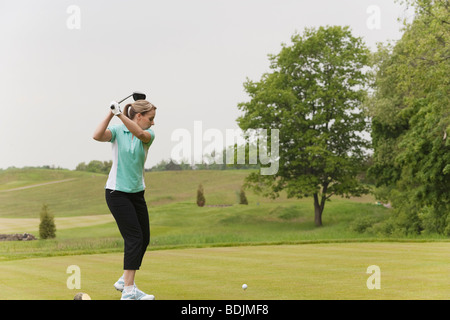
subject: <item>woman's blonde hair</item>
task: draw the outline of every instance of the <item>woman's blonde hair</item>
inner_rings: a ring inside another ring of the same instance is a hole
[[[154,109],[157,109],[154,105],[146,100],[138,100],[134,102],[134,103],[126,105],[123,112],[126,116],[132,120],[133,120],[137,113],[138,114],[144,114]]]

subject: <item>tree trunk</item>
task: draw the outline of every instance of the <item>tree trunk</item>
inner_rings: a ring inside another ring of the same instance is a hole
[[[322,203],[319,203],[319,197],[317,193],[315,193],[314,196],[314,200],[315,218],[315,225],[318,227],[322,226],[322,214],[324,207],[324,202],[322,198]]]

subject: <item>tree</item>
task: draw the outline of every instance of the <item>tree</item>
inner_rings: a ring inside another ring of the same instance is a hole
[[[263,128],[279,130],[279,171],[273,175],[261,175],[254,173],[246,178],[246,185],[271,197],[278,197],[280,191],[285,190],[288,197],[300,198],[312,196],[314,200],[315,224],[321,226],[325,202],[333,195],[348,196],[358,196],[369,191],[361,185],[356,177],[364,158],[368,143],[362,135],[367,126],[362,108],[362,103],[366,95],[367,71],[370,53],[362,39],[352,36],[349,27],[329,26],[316,29],[305,29],[303,35],[296,34],[291,37],[292,45],[288,46],[284,44],[279,55],[269,55],[272,72],[264,74],[259,82],[248,81],[243,85],[251,100],[237,105],[244,114],[237,120],[242,130]]]
[[[378,47],[374,92],[370,99],[370,107],[372,119],[372,136],[374,151],[374,163],[369,172],[377,181],[377,185],[392,203],[394,208],[393,222],[397,231],[406,234],[417,234],[426,231],[450,235],[450,194],[448,190],[450,178],[450,94],[450,7],[448,1],[415,0],[406,2],[414,6],[416,14],[413,21],[405,24],[403,37],[393,45]]]
[[[197,204],[199,207],[203,207],[205,205],[205,201],[204,192],[202,184],[201,183],[198,187],[197,194]]]
[[[243,187],[241,187],[239,194],[239,204],[248,205],[248,201]]]
[[[83,162],[78,164],[76,168],[77,171],[86,171],[95,173],[99,173],[108,174],[112,166],[112,161],[106,161],[92,160],[87,165]]]
[[[171,160],[170,161],[165,167],[165,170],[170,171],[178,171],[182,170],[181,166],[178,164],[177,164]]]
[[[40,215],[40,221],[39,230],[40,238],[43,239],[55,238],[56,236],[56,228],[53,215],[49,213],[47,204],[43,204]]]

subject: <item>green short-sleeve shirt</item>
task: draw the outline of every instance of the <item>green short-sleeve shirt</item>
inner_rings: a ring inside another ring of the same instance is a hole
[[[151,135],[151,141],[146,144],[136,137],[128,130],[124,124],[119,124],[108,127],[112,134],[111,142],[112,144],[113,158],[113,162],[105,188],[130,193],[135,193],[145,190],[144,173],[144,166],[150,146],[154,140],[155,135],[152,129],[146,129]]]

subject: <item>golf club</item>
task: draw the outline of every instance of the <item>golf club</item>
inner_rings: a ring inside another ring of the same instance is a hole
[[[138,100],[145,100],[147,95],[141,92],[136,91],[134,92],[128,96],[119,101],[118,100],[118,105],[119,104],[130,97],[133,96],[133,98],[135,101]]]
[[[125,100],[132,96],[135,101],[140,100],[145,100],[147,95],[141,92],[136,91],[134,92],[128,96],[119,101],[118,104],[122,103]],[[114,105],[111,105],[110,107],[113,111],[114,109]]]

